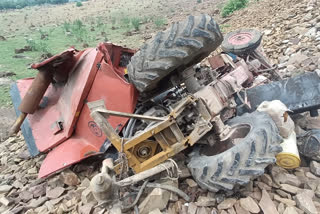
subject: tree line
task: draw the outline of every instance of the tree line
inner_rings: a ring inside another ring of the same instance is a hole
[[[28,6],[40,5],[45,4],[63,4],[69,2],[69,0],[0,0],[0,10],[11,9],[20,9],[25,7]]]

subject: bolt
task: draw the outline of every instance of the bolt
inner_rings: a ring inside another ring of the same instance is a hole
[[[102,185],[104,183],[104,179],[102,175],[99,175],[96,180],[96,182],[98,185]]]

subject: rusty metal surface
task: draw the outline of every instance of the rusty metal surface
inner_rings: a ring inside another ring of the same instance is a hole
[[[134,111],[137,100],[137,92],[133,85],[128,83],[123,77],[125,73],[125,67],[120,67],[124,64],[121,54],[128,50],[128,55],[133,54],[134,50],[124,49],[116,45],[109,64],[103,59],[107,53],[100,51],[101,47],[88,49],[82,52],[72,51],[67,51],[32,67],[42,69],[46,68],[54,74],[56,78],[57,68],[65,64],[67,69],[69,64],[64,60],[76,59],[73,67],[68,70],[61,70],[69,74],[66,83],[54,85],[50,84],[43,98],[40,106],[34,114],[28,116],[25,130],[29,130],[27,139],[33,142],[27,145],[34,145],[34,151],[39,150],[36,154],[50,150],[40,169],[39,177],[44,177],[90,156],[99,154],[100,147],[107,138],[90,116],[90,112],[84,102],[102,99],[109,110],[130,113]],[[34,79],[30,78],[17,81],[15,96],[25,96]],[[126,123],[128,118],[113,116],[108,119],[113,128],[120,127],[120,130]],[[123,105],[123,100],[126,100],[127,105]],[[76,56],[70,57],[71,52]],[[111,51],[113,47],[110,43]]]
[[[39,71],[37,75],[34,80],[33,80],[31,85],[24,96],[20,105],[19,108],[20,111],[25,113],[32,114],[39,108],[39,105],[48,87],[52,80],[52,73],[44,71]]]
[[[226,65],[225,64],[223,59],[220,55],[216,55],[214,56],[213,56],[209,58],[208,59],[208,60],[210,64],[212,69],[217,69],[222,67]]]
[[[137,173],[138,173],[151,168],[159,164],[191,145],[191,146],[199,140],[203,136],[212,129],[210,113],[207,110],[203,102],[197,99],[192,96],[188,96],[177,105],[163,121],[160,121],[142,131],[130,139],[122,139],[115,131],[108,121],[103,117],[111,115],[109,111],[105,109],[101,101],[90,103],[88,105],[91,111],[91,115],[95,121],[105,134],[118,151],[125,153],[128,161],[128,166],[132,168]],[[183,113],[187,107],[195,108],[199,114],[193,129],[190,134],[185,136],[180,129],[176,121]],[[131,118],[132,114],[120,114]],[[122,163],[120,163],[114,168],[119,169]],[[157,141],[151,140],[153,136]]]

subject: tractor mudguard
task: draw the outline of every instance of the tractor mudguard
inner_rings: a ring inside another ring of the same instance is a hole
[[[30,153],[34,156],[42,152],[50,151],[40,167],[39,177],[44,177],[93,155],[99,154],[100,148],[106,140],[106,137],[90,116],[90,112],[86,104],[84,103],[103,99],[106,107],[111,110],[124,112],[133,113],[137,102],[138,93],[133,85],[128,83],[124,78],[127,58],[133,55],[134,51],[110,44],[101,44],[95,49],[88,49],[84,51],[69,73],[67,81],[63,86],[51,84],[47,90],[41,104],[36,112],[32,115],[28,115],[21,128]],[[32,82],[32,78],[20,80],[12,86],[11,93],[12,98],[17,115],[20,113],[18,109],[21,99],[28,89]],[[121,130],[125,125],[129,118],[117,117],[112,116],[107,119],[113,127]]]
[[[265,101],[279,100],[285,104],[294,114],[309,111],[312,113],[316,112],[315,110],[320,108],[320,74],[316,72],[310,72],[298,76],[283,80],[279,81],[272,82],[268,84],[263,85],[251,88],[241,92],[240,94],[243,99],[246,96],[249,103],[252,109],[240,104],[242,104],[241,100],[237,96],[236,101],[238,105],[237,110],[237,114],[241,115],[246,112],[251,112],[255,111],[260,104]]]

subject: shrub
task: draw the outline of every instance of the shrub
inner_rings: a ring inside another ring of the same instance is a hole
[[[77,2],[76,5],[78,7],[80,7],[84,5],[80,2]]]
[[[50,51],[48,47],[48,44],[46,42],[42,41],[38,41],[31,39],[27,39],[26,42],[28,45],[29,46],[30,46],[32,51],[38,51],[44,53],[50,53]]]
[[[130,27],[130,23],[131,21],[129,17],[123,17],[121,20],[122,24],[125,28],[129,28]]]
[[[65,32],[71,32],[71,23],[70,22],[66,22],[66,20],[63,24],[63,28]]]
[[[164,25],[166,24],[166,19],[162,18],[163,17],[157,17],[154,21],[155,26],[156,24],[156,28],[160,28]]]
[[[248,3],[248,0],[229,0],[224,6],[222,9],[222,14],[221,12],[222,17],[225,17],[231,14],[235,11],[246,7]]]
[[[131,23],[135,30],[138,31],[140,26],[140,18],[132,18],[131,21]]]

